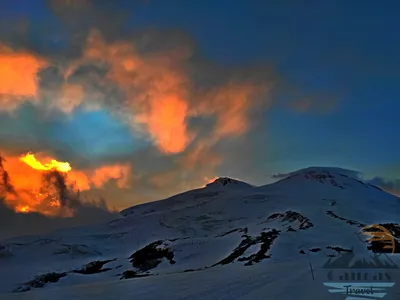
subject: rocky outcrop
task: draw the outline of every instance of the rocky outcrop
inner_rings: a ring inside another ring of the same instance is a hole
[[[128,270],[124,271],[121,275],[120,280],[123,279],[128,279],[142,277],[146,277],[151,275],[149,274],[138,274],[136,271],[132,270]]]
[[[299,213],[294,211],[287,211],[284,213],[277,213],[273,214],[267,218],[267,221],[263,222],[263,223],[274,220],[279,220],[283,222],[298,222],[298,226],[299,230],[305,230],[314,226],[312,222],[306,217],[305,217]]]
[[[75,273],[88,275],[93,274],[104,272],[111,270],[111,268],[107,268],[103,269],[103,266],[108,263],[117,260],[115,259],[111,259],[113,260],[95,261],[91,262],[83,266],[82,268],[66,272],[52,272],[36,276],[34,279],[24,284],[13,291],[14,292],[24,292],[29,291],[34,288],[41,288],[45,287],[49,283],[54,283],[58,282],[61,278],[65,277],[70,273]]]
[[[308,250],[311,252],[317,252],[321,251],[321,248],[312,248]]]
[[[304,176],[305,178],[314,180],[321,183],[328,183],[336,187],[343,189],[345,189],[345,187],[337,182],[335,179],[334,175],[333,175],[328,172],[323,172],[311,171],[307,171],[309,172],[305,172]]]
[[[84,274],[87,275],[105,272],[111,270],[111,268],[107,268],[103,269],[103,266],[108,263],[117,260],[115,259],[111,259],[113,260],[95,261],[91,262],[83,266],[82,268],[71,271],[74,273]]]
[[[344,252],[348,252],[351,253],[354,251],[351,249],[345,249],[340,247],[334,246],[328,246],[325,248],[335,251],[340,254],[340,253]]]
[[[240,261],[247,261],[246,265],[252,265],[253,263],[257,263],[265,259],[271,257],[267,253],[275,239],[279,236],[279,231],[275,229],[268,232],[263,232],[258,236],[254,237],[246,236],[244,240],[240,243],[238,247],[234,249],[232,253],[228,256],[212,266],[213,267],[219,265],[225,265],[234,262],[237,258],[239,262]],[[258,252],[247,257],[241,257],[246,251],[248,249],[252,246],[257,244],[261,244],[260,249]]]
[[[129,258],[132,265],[135,268],[140,272],[145,272],[150,270],[156,267],[166,258],[171,264],[175,263],[174,259],[174,254],[172,250],[166,247],[162,247],[163,241],[160,240],[152,243],[139,250],[132,254]]]
[[[344,221],[348,224],[351,225],[355,225],[359,227],[365,227],[365,225],[357,221],[344,218],[337,215],[332,211],[327,211],[326,214],[336,219],[338,219]]]
[[[52,272],[53,273],[48,273],[36,276],[34,279],[26,283],[22,286],[17,288],[12,292],[24,292],[29,291],[33,288],[42,288],[49,283],[55,283],[59,281],[62,277],[68,276],[66,272],[62,273],[58,273]]]

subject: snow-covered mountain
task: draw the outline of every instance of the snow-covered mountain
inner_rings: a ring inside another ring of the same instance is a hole
[[[358,179],[351,171],[335,168],[324,168],[314,167],[293,172],[286,178],[275,183],[257,187],[231,178],[220,178],[202,188],[182,193],[166,199],[136,206],[123,210],[120,218],[100,226],[60,230],[46,235],[10,239],[0,242],[0,297],[7,299],[43,299],[54,297],[65,299],[127,299],[132,296],[137,299],[153,299],[157,297],[164,299],[255,299],[261,297],[272,299],[346,299],[340,295],[329,293],[321,282],[325,280],[323,267],[330,261],[340,258],[347,253],[365,258],[389,245],[385,251],[400,250],[400,245],[396,238],[400,238],[400,199]],[[380,225],[394,236],[393,240],[369,242],[362,232],[364,227],[373,224]],[[399,299],[400,291],[395,286],[385,299]],[[390,260],[398,264],[397,256],[393,255]]]

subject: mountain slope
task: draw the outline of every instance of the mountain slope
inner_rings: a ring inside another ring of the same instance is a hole
[[[121,218],[100,226],[62,230],[43,236],[19,238],[1,242],[0,253],[0,293],[25,291],[29,294],[36,290],[44,293],[53,287],[113,281],[123,278],[135,278],[132,284],[136,282],[160,282],[159,277],[178,278],[182,274],[187,277],[202,278],[207,275],[191,275],[195,273],[218,274],[236,270],[235,280],[244,280],[241,274],[251,274],[253,268],[255,276],[259,276],[263,265],[276,271],[278,265],[289,268],[281,271],[287,278],[290,268],[303,268],[301,272],[309,273],[307,266],[311,262],[318,268],[323,266],[329,258],[339,257],[344,251],[369,255],[378,246],[369,244],[359,230],[370,224],[382,224],[395,234],[400,228],[395,224],[400,214],[400,199],[358,179],[349,171],[341,169],[312,167],[294,172],[284,179],[273,184],[257,187],[230,178],[220,178],[203,188],[190,191],[159,201],[131,207],[121,212]]]

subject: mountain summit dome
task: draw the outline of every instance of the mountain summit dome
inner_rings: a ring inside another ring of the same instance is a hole
[[[235,179],[234,179],[227,177],[219,177],[212,182],[206,185],[207,188],[232,188],[237,189],[250,188],[254,188],[254,186],[242,181]]]

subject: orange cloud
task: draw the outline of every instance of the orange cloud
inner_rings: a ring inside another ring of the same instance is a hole
[[[99,61],[104,61],[110,65],[110,69],[107,75],[108,79],[118,84],[127,96],[129,114],[128,118],[135,129],[145,128],[159,148],[166,153],[177,153],[183,151],[192,138],[187,129],[186,120],[188,113],[188,89],[187,84],[188,80],[183,72],[176,66],[176,62],[170,60],[162,55],[146,57],[138,54],[133,44],[126,42],[119,42],[107,45],[98,31],[93,31],[89,38],[84,54],[84,60]]]
[[[111,82],[117,85],[123,92],[126,98],[122,105],[115,105],[119,117],[132,125],[133,130],[148,134],[157,147],[166,154],[174,154],[183,152],[194,139],[197,133],[188,130],[188,120],[192,117],[202,115],[216,117],[217,121],[215,130],[212,134],[218,139],[226,137],[243,135],[251,127],[252,119],[251,112],[270,102],[268,97],[261,98],[256,96],[269,91],[271,87],[267,81],[257,85],[251,82],[236,82],[204,92],[195,90],[185,67],[190,51],[184,47],[177,51],[173,50],[143,54],[137,50],[137,45],[131,41],[105,42],[99,30],[93,30],[88,37],[83,53],[82,58],[71,63],[64,73],[65,80],[69,78],[81,66],[85,64],[108,65],[106,76],[97,78],[100,81],[97,86],[105,87]],[[65,113],[69,113],[82,103],[88,109],[100,109],[102,105],[101,89],[85,88],[86,82],[77,83],[65,84],[57,97],[57,104]]]
[[[131,120],[135,128],[140,124],[144,125],[159,148],[166,153],[178,153],[184,151],[194,137],[194,133],[190,132],[187,127],[187,120],[191,117],[198,115],[213,115],[217,117],[216,136],[221,137],[241,135],[249,129],[252,120],[249,114],[254,108],[270,102],[269,99],[255,99],[258,95],[272,88],[265,83],[257,85],[250,83],[232,83],[197,96],[195,102],[188,100],[194,95],[189,78],[185,73],[182,63],[188,56],[187,52],[161,53],[150,55],[141,55],[137,52],[133,43],[121,42],[107,44],[103,39],[98,31],[93,31],[88,40],[84,56],[85,60],[104,61],[111,65],[108,78],[119,85],[128,97],[129,107],[133,116]]]
[[[125,165],[113,165],[103,166],[99,168],[95,169],[90,179],[91,183],[93,183],[97,188],[102,186],[111,179],[115,179],[118,187],[123,188],[129,187],[129,175],[131,171],[131,166],[127,164]]]
[[[4,169],[8,174],[13,191],[8,191],[3,188],[5,203],[16,210],[22,212],[28,212],[33,211],[42,213],[46,215],[70,215],[74,212],[67,207],[61,207],[61,199],[48,188],[44,179],[44,175],[49,171],[56,170],[66,175],[66,184],[82,191],[91,189],[92,186],[101,187],[111,179],[115,179],[119,188],[124,188],[129,186],[129,177],[131,170],[130,165],[111,165],[101,166],[92,170],[76,170],[67,162],[62,162],[50,157],[43,153],[33,154],[29,153],[22,156],[5,156],[3,163]]]
[[[91,184],[89,176],[85,173],[86,172],[76,170],[72,170],[68,172],[68,177],[72,183],[74,183],[79,190],[82,191],[88,190],[91,188]]]
[[[7,47],[0,45],[0,109],[11,110],[15,109],[25,101],[28,100],[36,102],[40,100],[37,98],[38,90],[37,74],[40,69],[46,65],[46,62],[42,59],[28,52],[16,52]]]
[[[42,179],[41,178],[41,174],[27,164],[22,161],[19,156],[6,156],[3,164],[5,169],[8,173],[10,177],[10,183],[15,187],[21,190],[28,190],[32,188],[32,187],[36,188],[40,187]]]
[[[7,156],[3,163],[4,167],[8,174],[10,179],[10,183],[14,189],[14,193],[11,193],[3,195],[6,206],[7,205],[19,212],[39,212],[46,215],[59,215],[63,212],[59,202],[47,189],[43,190],[44,183],[43,178],[43,170],[46,164],[35,164],[28,160],[29,164],[23,161],[21,157],[13,156]],[[70,214],[69,211],[64,210],[64,213]],[[36,168],[31,167],[30,164],[35,166]]]
[[[229,85],[215,89],[202,95],[203,101],[199,100],[197,105],[194,105],[193,114],[202,115],[213,115],[218,119],[214,133],[217,138],[233,136],[240,136],[249,130],[253,121],[250,113],[255,109],[267,105],[271,102],[266,93],[271,88],[267,85],[260,85],[241,83],[231,83]],[[265,98],[256,97],[261,94],[263,94]]]
[[[186,102],[173,95],[171,96],[163,96],[158,99],[152,99],[150,102],[150,111],[146,114],[139,115],[135,118],[137,122],[147,124],[148,129],[157,142],[157,143],[161,150],[167,153],[175,153],[182,152],[186,147],[190,139],[186,127],[186,119],[188,107]]]

